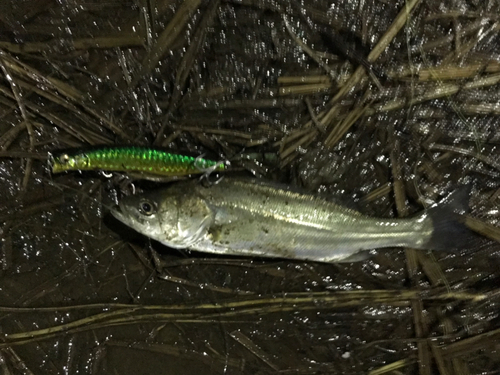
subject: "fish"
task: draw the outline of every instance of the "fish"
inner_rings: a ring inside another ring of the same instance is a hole
[[[74,149],[58,151],[49,153],[49,165],[53,173],[59,173],[67,171],[84,170],[100,170],[109,172],[114,171],[140,174],[144,177],[153,176],[172,177],[185,176],[193,174],[199,174],[214,171],[223,171],[226,167],[224,163],[196,157],[188,156],[172,153],[162,149],[137,146],[101,146],[87,149]]]
[[[208,187],[195,180],[178,182],[163,188],[123,198],[110,212],[114,217],[134,230],[171,248],[191,250],[222,255],[281,258],[322,262],[352,262],[367,259],[372,249],[392,247],[403,247],[426,250],[455,250],[463,246],[468,231],[460,220],[460,215],[467,211],[470,187],[460,188],[440,203],[408,218],[379,218],[368,216],[327,199],[310,194],[285,186],[253,179],[245,179],[226,177],[217,184]]]

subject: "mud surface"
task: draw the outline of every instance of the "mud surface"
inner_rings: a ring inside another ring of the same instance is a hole
[[[2,1],[0,14],[0,374],[418,374],[500,374],[500,293],[500,168],[498,116],[500,112],[499,5],[493,1],[251,1],[209,1],[62,2],[48,1]],[[462,184],[473,185],[466,225],[483,235],[456,252],[430,252],[401,249],[378,250],[365,262],[340,264],[220,257],[170,249],[139,235],[112,219],[108,212],[121,196],[158,187],[154,182],[134,181],[118,173],[109,178],[97,172],[51,175],[46,160],[50,150],[103,144],[159,145],[182,154],[232,161],[234,172],[281,182],[336,199],[369,215],[384,217],[406,216],[428,207]]]

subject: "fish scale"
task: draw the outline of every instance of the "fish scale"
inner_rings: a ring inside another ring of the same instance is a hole
[[[240,180],[228,176],[217,184],[207,187],[194,180],[176,183],[163,189],[125,198],[111,212],[115,217],[135,230],[168,246],[218,254],[273,257],[331,262],[359,261],[367,257],[367,250],[376,248],[405,247],[427,250],[453,250],[464,246],[470,234],[455,212],[467,212],[470,187],[460,188],[440,204],[430,208],[412,217],[399,219],[370,217],[313,195],[294,191],[288,187],[255,180]]]

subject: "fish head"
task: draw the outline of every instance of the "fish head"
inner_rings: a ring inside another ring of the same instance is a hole
[[[175,187],[158,191],[127,197],[120,201],[119,205],[110,211],[113,216],[138,232],[173,248],[189,248],[203,237],[214,220],[214,215],[203,199],[181,188]]]
[[[56,154],[49,153],[49,166],[53,173],[59,173],[70,170],[74,170],[85,169],[89,164],[89,160],[88,156],[84,153],[74,154],[64,152],[60,152]]]

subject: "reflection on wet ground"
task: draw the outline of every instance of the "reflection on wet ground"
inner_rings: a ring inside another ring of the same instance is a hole
[[[0,29],[0,315],[1,319],[0,372],[7,374],[129,374],[360,374],[493,374],[498,372],[499,312],[500,179],[498,115],[499,111],[498,6],[495,2],[351,1],[243,1],[160,0],[144,2],[13,2],[2,6]],[[77,172],[51,176],[46,161],[48,150],[102,144],[130,144],[164,146],[173,152],[217,160],[233,160],[234,172],[286,183],[341,202],[370,215],[383,217],[406,216],[429,206],[461,184],[473,184],[467,225],[482,235],[473,245],[458,252],[429,252],[406,249],[377,250],[368,261],[340,264],[220,257],[166,248],[131,231],[109,216],[109,209],[124,195],[155,188],[158,184],[115,174],[108,178],[97,172]]]

